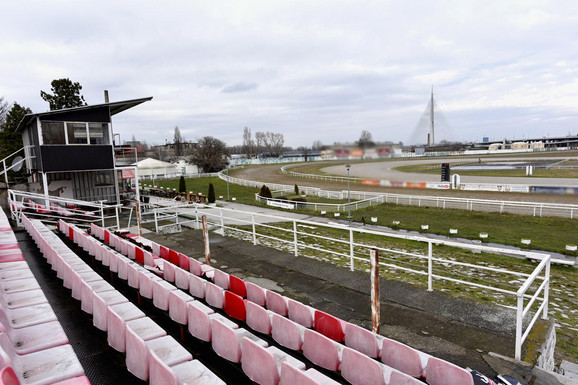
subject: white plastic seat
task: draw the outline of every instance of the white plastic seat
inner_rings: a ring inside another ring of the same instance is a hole
[[[0,282],[0,290],[2,294],[7,294],[40,289],[39,285],[35,278],[25,278],[27,279],[14,280],[10,281]]]
[[[75,271],[72,275],[72,285],[71,289],[73,298],[79,300],[81,299],[81,287],[83,282],[87,283],[97,281],[103,281],[103,278],[98,274],[92,270],[87,272],[77,273]]]
[[[138,378],[144,381],[148,380],[149,370],[148,364],[149,360],[149,349],[145,342],[153,339],[162,337],[166,335],[166,331],[148,317],[145,317],[126,322],[126,364],[129,371]]]
[[[216,308],[221,309],[224,307],[224,289],[210,282],[207,282],[205,288],[205,299],[208,304]]]
[[[304,332],[303,353],[305,357],[315,364],[332,371],[338,371],[341,364],[341,353],[344,347],[340,344],[313,330],[305,329]]]
[[[258,305],[262,306],[266,306],[266,299],[265,290],[258,285],[251,282],[245,281],[246,288],[247,294],[247,299],[252,302]]]
[[[169,291],[168,301],[169,315],[172,320],[182,325],[186,325],[188,322],[188,318],[187,303],[196,300],[186,293],[180,290]]]
[[[92,307],[93,317],[93,325],[99,329],[103,331],[107,331],[108,317],[108,307],[111,306],[123,303],[129,303],[128,299],[122,295],[122,294],[115,290],[116,291],[111,291],[97,292],[93,293],[93,303]]]
[[[218,286],[226,290],[230,289],[229,288],[229,274],[226,273],[219,269],[214,269],[213,272],[213,282]]]
[[[203,304],[198,301],[192,301],[187,303],[188,329],[191,335],[203,341],[208,342],[211,340],[211,325],[209,315],[214,314],[214,310]]]
[[[189,274],[189,290],[190,294],[197,298],[205,298],[205,290],[207,281],[193,274]]]
[[[175,280],[175,265],[170,262],[165,260],[164,262],[163,260],[163,271],[164,279],[169,282],[174,282]]]
[[[88,282],[81,282],[81,309],[89,314],[93,313],[93,294],[106,291],[113,291],[117,290],[104,279]]]
[[[272,322],[271,320],[272,314],[275,314],[261,306],[250,301],[246,301],[246,322],[249,327],[254,330],[261,333],[266,334],[271,334],[272,330]]]
[[[156,308],[166,311],[169,309],[169,293],[178,289],[170,283],[164,280],[160,279],[153,282],[153,303]]]
[[[154,295],[153,290],[156,283],[161,282],[165,282],[159,277],[151,273],[145,269],[141,269],[140,267],[137,269],[138,273],[138,286],[140,295],[144,297],[144,298],[153,299]]]
[[[4,294],[0,296],[0,305],[5,308],[12,309],[20,308],[35,305],[44,304],[49,303],[41,289],[36,290],[30,290],[21,292],[11,293]]]
[[[29,267],[26,261],[15,261],[13,262],[6,262],[0,263],[0,271],[18,270],[21,269],[29,269]]]
[[[446,361],[435,357],[430,357],[427,363],[426,382],[431,385],[473,385],[474,383],[471,373],[464,369]]]
[[[8,281],[16,279],[19,279],[34,278],[34,276],[31,270],[27,269],[14,269],[12,270],[0,271],[0,281]]]
[[[273,346],[265,348],[245,337],[242,342],[243,359],[242,360],[242,368],[245,374],[253,381],[261,385],[277,385],[280,380],[281,363],[285,362],[289,365],[296,367],[299,371],[305,369],[304,363],[290,356]]]
[[[373,358],[378,358],[382,347],[383,337],[359,326],[349,323],[345,327],[345,345],[366,355]]]
[[[52,321],[18,329],[8,328],[4,331],[9,337],[17,354],[22,355],[62,345],[69,344],[68,339],[61,325],[58,321]]]
[[[267,342],[259,338],[245,329],[241,328],[232,328],[225,324],[222,320],[216,319],[211,319],[212,337],[212,348],[218,355],[227,360],[236,363],[240,363],[242,352],[241,345],[243,338],[247,338],[264,348],[268,346]]]
[[[167,385],[195,384],[202,385],[225,385],[225,382],[223,381],[198,360],[191,360],[193,361],[188,361],[172,366],[171,370],[176,380],[176,382],[167,381]]]
[[[292,299],[288,298],[287,299],[288,313],[288,317],[293,321],[307,328],[313,328],[314,320],[314,310],[310,307]]]
[[[179,267],[175,267],[175,286],[180,289],[185,290],[189,290],[189,277],[191,273]]]
[[[279,385],[291,385],[295,384],[304,385],[339,385],[339,382],[335,381],[313,368],[303,371],[283,361],[280,366],[280,380]]]
[[[6,334],[0,333],[0,343],[2,350],[0,354],[3,362],[3,366],[11,366],[17,375],[21,383],[38,385],[51,384],[74,377],[84,376],[84,372],[71,346],[67,345],[60,346],[24,355],[18,355],[14,350]]]
[[[27,307],[12,309],[0,309],[0,322],[7,327],[18,329],[27,327],[48,322],[57,321],[57,318],[50,305],[47,303]]]
[[[166,379],[169,379],[173,377],[171,366],[177,365],[186,361],[192,361],[192,355],[184,348],[171,336],[164,336],[146,342],[149,349],[149,385],[166,385],[167,383]]]
[[[284,347],[297,351],[301,350],[303,343],[303,336],[305,328],[301,325],[277,314],[273,312],[272,319],[272,336],[274,340]]]
[[[111,347],[120,352],[125,352],[125,336],[126,322],[136,319],[145,317],[145,314],[137,307],[133,303],[127,302],[114,305],[108,307],[107,324],[108,342]]]

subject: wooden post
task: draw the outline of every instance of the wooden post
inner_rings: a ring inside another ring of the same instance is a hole
[[[379,273],[378,252],[377,248],[370,251],[370,256],[371,270],[370,274],[371,284],[371,306],[372,328],[372,332],[379,334],[380,332],[380,304],[379,281]]]
[[[208,232],[207,219],[206,215],[202,215],[202,225],[204,242],[205,250],[205,264],[211,266],[210,251],[209,236]]]

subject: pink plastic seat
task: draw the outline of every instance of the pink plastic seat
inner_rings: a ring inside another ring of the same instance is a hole
[[[175,280],[175,265],[168,261],[164,261],[163,264],[163,275],[165,280],[169,282],[174,282]]]
[[[19,292],[33,290],[37,290],[41,288],[35,278],[25,278],[27,279],[14,280],[10,281],[0,282],[0,292],[2,295],[7,294]]]
[[[6,281],[18,279],[34,278],[33,272],[28,269],[19,269],[17,270],[12,270],[0,271],[0,281]]]
[[[194,297],[199,298],[205,298],[205,289],[207,281],[194,274],[190,274],[189,277],[189,291]]]
[[[266,334],[271,334],[272,330],[271,315],[273,313],[262,307],[252,302],[247,300],[245,304],[246,306],[246,322],[249,327],[254,330],[261,333]]]
[[[313,328],[314,318],[314,309],[310,307],[292,299],[288,298],[287,300],[288,306],[288,317],[293,321],[307,328]]]
[[[169,302],[169,315],[172,320],[182,325],[186,325],[188,322],[188,316],[187,303],[195,300],[194,298],[184,292],[180,290],[174,290],[169,292],[169,296],[168,300]]]
[[[383,338],[368,330],[354,324],[348,323],[345,330],[345,345],[366,355],[373,358],[378,358],[380,354],[382,342]]]
[[[72,378],[52,384],[53,385],[91,385],[90,381],[89,381],[88,377],[84,376],[79,376],[81,377],[76,377]]]
[[[346,347],[343,350],[341,370],[341,374],[347,381],[353,385],[386,385],[383,368],[384,365],[377,361],[361,353]]]
[[[166,331],[148,317],[145,317],[126,322],[126,364],[129,371],[138,378],[144,381],[148,380],[149,370],[148,364],[149,360],[149,349],[145,342],[153,339],[162,337],[166,335]]]
[[[341,363],[341,351],[343,350],[343,346],[319,333],[309,329],[304,329],[303,355],[317,365],[329,370],[338,371]]]
[[[186,361],[171,367],[172,372],[177,381],[172,384],[187,384],[194,385],[192,384],[207,385],[225,385],[225,382],[212,372],[198,360],[194,360],[190,361]],[[166,385],[172,385],[169,381]]]
[[[214,269],[213,274],[214,272],[213,278],[213,282],[218,286],[226,290],[230,289],[229,288],[229,274],[226,273],[221,270],[217,269]]]
[[[132,320],[145,317],[145,314],[140,309],[130,302],[113,305],[108,307],[107,324],[108,342],[111,347],[120,352],[125,352],[125,339],[126,323]]]
[[[150,299],[154,299],[154,288],[157,283],[162,282],[166,282],[159,277],[151,273],[145,269],[139,268],[141,267],[137,268],[138,276],[138,287],[140,295],[145,298]]]
[[[87,313],[92,315],[93,309],[93,294],[106,291],[112,291],[116,289],[107,282],[104,279],[88,282],[81,282],[81,309]]]
[[[268,344],[245,329],[241,328],[236,328],[230,327],[219,319],[211,319],[212,337],[212,348],[218,355],[228,360],[229,361],[237,363],[241,361],[241,356],[242,352],[241,347],[242,338],[247,338],[263,347],[267,347]]]
[[[428,384],[433,385],[473,385],[474,383],[471,373],[464,369],[446,361],[435,357],[430,357],[427,364],[426,380]]]
[[[185,270],[179,267],[175,267],[175,286],[183,290],[189,290],[189,276],[192,274],[187,270]]]
[[[296,351],[300,351],[303,344],[303,339],[304,327],[286,318],[274,313],[272,316],[272,336],[274,340],[283,346]]]
[[[16,261],[14,262],[5,262],[0,264],[0,271],[14,270],[23,269],[29,269],[29,267],[26,261]]]
[[[314,323],[314,327],[316,331],[335,341],[342,342],[344,339],[346,322],[341,320],[340,319],[329,314],[315,309]]]
[[[174,383],[174,374],[171,367],[184,362],[192,360],[192,355],[184,348],[171,336],[165,336],[145,342],[149,349],[149,385],[166,385]]]
[[[339,385],[339,383],[326,376],[313,368],[304,371],[297,368],[282,361],[281,365],[279,385],[291,385],[295,384],[304,385]]]
[[[229,291],[225,291],[225,300],[224,309],[226,314],[233,318],[238,320],[245,321],[246,319],[246,300],[239,296]]]
[[[0,296],[0,306],[9,309],[13,309],[36,305],[49,303],[41,289],[32,290],[20,292],[5,294]]]
[[[0,308],[0,323],[7,327],[18,329],[54,321],[58,320],[50,305],[47,302],[46,304],[42,304],[13,309],[4,309]]]
[[[169,309],[169,292],[177,290],[177,288],[168,282],[160,279],[153,282],[153,303],[156,308],[166,311]]]
[[[52,321],[18,329],[15,329],[2,327],[12,343],[13,347],[17,354],[22,355],[58,346],[67,344],[69,343],[67,337],[58,321]]]
[[[229,275],[229,287],[230,291],[244,298],[248,297],[247,296],[247,291],[245,283],[243,280],[233,275]]]
[[[198,301],[192,301],[187,303],[188,325],[188,329],[191,335],[203,341],[208,342],[211,340],[211,327],[209,315],[215,313],[212,309],[203,304]]]
[[[285,361],[285,364],[293,366],[299,370],[305,370],[305,364],[288,355],[275,347],[270,347],[266,348],[245,337],[242,342],[243,359],[242,360],[242,368],[245,374],[253,381],[261,385],[277,385],[280,380],[281,363]]]
[[[220,287],[210,282],[207,282],[205,288],[205,299],[208,304],[213,307],[221,309],[224,307],[224,290]]]
[[[103,281],[103,278],[92,270],[89,271],[81,272],[82,273],[72,272],[72,286],[71,288],[72,294],[71,294],[74,299],[79,300],[81,299],[81,293],[82,283],[85,282],[85,283],[97,281]]]
[[[156,267],[159,263],[158,260],[161,259],[157,256],[145,250],[143,250],[143,255],[144,265],[152,267]]]
[[[108,311],[108,307],[114,305],[122,303],[129,303],[128,299],[121,294],[117,291],[107,291],[103,292],[99,292],[93,293],[93,304],[92,308],[93,312],[93,325],[99,329],[103,331],[107,331]]]
[[[278,314],[283,316],[287,316],[288,310],[287,301],[285,297],[279,294],[269,290],[266,290],[266,300],[267,308],[272,311]]]
[[[381,360],[385,364],[404,373],[417,378],[422,377],[427,366],[429,373],[429,367],[428,363],[429,355],[428,355],[392,339],[384,338],[382,342]]]
[[[51,384],[60,381],[85,375],[83,369],[70,345],[64,345],[24,355],[18,355],[13,348],[11,342],[6,334],[0,333],[0,345],[2,349],[0,353],[0,360],[4,362],[2,366],[11,366],[18,377],[21,383],[38,385]]]

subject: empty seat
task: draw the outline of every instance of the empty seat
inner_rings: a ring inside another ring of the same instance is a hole
[[[170,249],[169,250],[169,255],[168,260],[174,265],[178,266],[179,264],[179,254],[177,251]]]
[[[246,319],[246,309],[245,300],[241,297],[229,291],[224,292],[225,297],[225,301],[224,308],[225,312],[231,317],[238,320],[245,321]]]
[[[340,384],[316,370],[312,368],[305,371],[299,369],[285,362],[281,362],[280,379],[279,385],[291,385],[295,384],[304,385],[338,385]]]
[[[245,282],[241,279],[233,275],[229,275],[229,290],[238,295],[244,298],[247,297],[247,292]]]
[[[194,297],[199,298],[205,298],[205,287],[207,282],[203,279],[196,275],[192,274],[190,275],[189,276],[189,291]]]
[[[274,340],[283,346],[293,350],[300,351],[303,343],[303,339],[304,327],[286,318],[274,313],[272,316],[272,336]]]
[[[218,286],[226,290],[230,289],[229,288],[229,274],[226,273],[221,270],[217,269],[214,269],[213,274],[214,272],[213,278],[213,282]]]
[[[0,281],[7,281],[17,279],[33,278],[34,276],[31,270],[27,269],[16,269],[12,270],[8,270],[0,271]]]
[[[344,341],[344,333],[345,327],[347,323],[327,313],[315,309],[314,326],[315,330],[333,340],[340,342]]]
[[[277,385],[280,380],[280,376],[281,364],[284,362],[289,365],[296,367],[299,370],[304,370],[305,366],[302,362],[288,355],[275,347],[270,347],[266,348],[245,337],[242,341],[243,360],[242,358],[242,368],[245,374],[253,381],[261,385]]]
[[[426,379],[427,383],[431,385],[473,385],[474,383],[471,373],[464,369],[446,361],[435,357],[430,357],[427,364]]]
[[[207,385],[225,385],[225,382],[223,381],[198,360],[193,360],[177,364],[171,367],[172,372],[177,381],[173,384],[187,384],[194,385],[192,384]],[[172,385],[171,381],[167,381],[166,385]]]
[[[268,344],[245,329],[236,327],[232,327],[223,322],[222,319],[215,318],[211,320],[212,336],[211,340],[213,350],[221,357],[236,363],[240,362],[242,353],[241,344],[243,338],[247,338],[263,347],[267,347]]]
[[[149,360],[149,349],[145,342],[166,335],[166,331],[156,324],[153,320],[147,317],[137,319],[126,322],[126,364],[129,371],[138,378],[142,380],[148,380],[149,370],[148,364]]]
[[[209,342],[211,339],[211,327],[209,315],[215,313],[212,309],[198,301],[192,301],[187,303],[188,327],[189,332],[195,337],[203,341]]]
[[[129,302],[113,305],[108,307],[107,324],[108,342],[111,347],[120,352],[125,352],[125,338],[126,322],[136,319],[145,317],[145,314],[133,304]]]
[[[103,331],[107,331],[108,310],[108,306],[129,302],[127,298],[115,290],[116,291],[111,291],[99,292],[93,293],[93,303],[92,307],[93,315],[93,325],[99,329]]]
[[[382,342],[381,361],[387,365],[411,376],[416,377],[422,377],[427,366],[429,373],[429,368],[428,361],[429,355],[412,348],[397,341],[385,337]]]
[[[106,291],[113,291],[116,289],[103,279],[95,281],[89,282],[81,282],[81,309],[89,314],[93,314],[93,294]]]
[[[13,293],[32,290],[37,290],[41,288],[35,278],[25,278],[27,279],[14,280],[10,281],[0,282],[0,292],[2,295],[8,293]]]
[[[4,309],[0,308],[0,323],[8,327],[16,329],[24,328],[35,325],[42,324],[47,322],[58,321],[50,305],[47,303],[27,307],[12,309]]]
[[[305,305],[300,302],[287,298],[288,310],[288,317],[293,321],[307,328],[312,328],[314,320],[314,309],[309,306]]]
[[[179,253],[179,261],[178,266],[182,269],[189,271],[190,267],[190,263],[189,262],[190,258],[187,256],[181,253]]]
[[[256,304],[250,301],[246,301],[246,322],[249,327],[254,330],[261,333],[266,334],[271,334],[272,330],[271,317],[272,312],[269,311],[263,307]]]
[[[185,270],[179,267],[175,267],[175,286],[183,290],[189,290],[189,276],[192,274],[187,270]]]
[[[345,345],[366,355],[373,358],[378,358],[380,354],[383,339],[384,338],[368,330],[354,324],[348,323],[345,330]]]
[[[137,246],[135,246],[134,249],[134,260],[138,263],[147,265],[146,261],[145,260],[145,251],[143,251],[143,249]],[[130,254],[129,257],[130,259]]]
[[[341,363],[341,353],[343,349],[343,346],[315,331],[308,329],[304,330],[303,354],[312,362],[326,369],[334,371],[338,371]]]
[[[283,316],[287,316],[288,312],[287,301],[285,297],[279,294],[269,290],[266,290],[266,305],[268,309],[274,312]]]
[[[214,268],[199,261],[193,258],[189,258],[189,268],[191,273],[197,276],[202,276],[206,274],[207,272],[211,272]]]
[[[168,261],[164,261],[163,264],[163,277],[166,281],[170,282],[174,282],[175,280],[175,265]]]
[[[17,354],[21,355],[62,345],[69,344],[68,340],[61,325],[58,321],[52,321],[18,329],[14,329],[6,326],[2,326],[2,331],[8,335]]]
[[[2,361],[4,367],[11,366],[18,377],[19,381],[25,384],[33,384],[37,385],[50,384],[71,378],[83,376],[84,372],[71,346],[69,345],[64,345],[24,355],[18,355],[13,348],[7,335],[2,333],[0,336],[0,361]]]
[[[343,350],[342,357],[341,374],[347,381],[353,385],[389,385],[385,380],[383,368],[383,364],[371,358],[364,354],[346,347]]]
[[[138,273],[138,287],[140,295],[144,297],[144,298],[153,299],[154,295],[153,291],[156,284],[160,282],[166,282],[159,277],[151,273],[145,269],[141,269],[140,267],[136,270]]]
[[[166,311],[169,309],[169,292],[176,290],[176,287],[166,281],[161,279],[153,282],[153,303],[156,308]]]
[[[192,355],[171,336],[166,336],[146,341],[149,350],[149,385],[166,385],[171,383],[169,380],[175,376],[170,367],[181,363],[192,360]]]
[[[169,315],[172,320],[182,325],[186,325],[188,322],[188,316],[187,303],[195,300],[194,298],[180,290],[174,290],[169,292],[169,299],[168,297],[169,305]]]
[[[0,305],[5,308],[9,309],[13,309],[25,307],[35,305],[49,303],[45,296],[41,288],[36,290],[32,290],[0,295]]]
[[[162,259],[167,260],[169,260],[169,250],[167,247],[160,245],[159,246],[160,250],[160,254],[159,255]]]
[[[210,282],[207,282],[205,288],[205,299],[208,305],[221,309],[224,307],[224,290],[220,287]]]

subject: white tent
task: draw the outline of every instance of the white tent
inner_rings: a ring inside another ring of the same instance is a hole
[[[151,158],[147,158],[133,164],[137,167],[139,178],[152,179],[156,178],[169,177],[175,177],[180,175],[180,171],[176,165],[166,162],[158,160]]]

